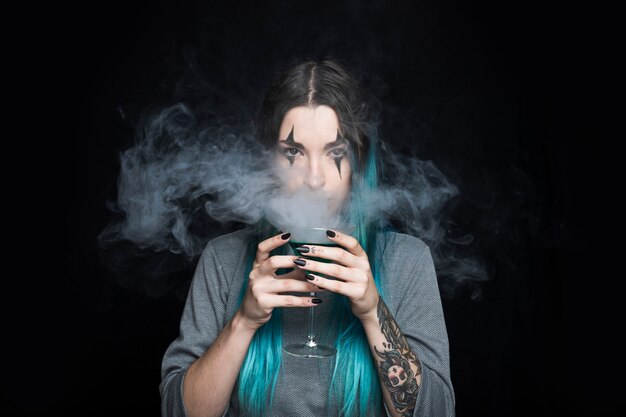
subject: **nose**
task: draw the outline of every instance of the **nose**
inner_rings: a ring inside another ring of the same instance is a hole
[[[306,172],[305,182],[308,187],[312,190],[317,190],[323,188],[325,184],[325,178],[321,169],[320,168],[319,163],[314,160],[311,160],[307,174]]]

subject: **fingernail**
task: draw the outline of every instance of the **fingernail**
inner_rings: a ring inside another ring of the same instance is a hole
[[[328,237],[334,237],[336,236],[335,232],[331,230],[327,230],[326,233]]]
[[[313,275],[309,274],[305,274],[305,276],[307,280],[311,280],[311,281],[315,279],[315,277]]]
[[[308,253],[310,250],[310,248],[302,246],[298,247],[297,246],[296,250],[302,253]]]
[[[281,235],[281,239],[286,240],[290,238],[291,234],[292,233],[285,233]]]
[[[313,304],[319,304],[323,302],[323,300],[318,298],[313,298],[312,301]]]
[[[305,266],[306,265],[306,261],[302,259],[294,259],[293,263],[294,262],[297,265],[301,266]]]

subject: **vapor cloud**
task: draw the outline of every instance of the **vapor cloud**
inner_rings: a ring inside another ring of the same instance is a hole
[[[251,225],[265,217],[283,231],[291,225],[332,226],[338,222],[326,211],[326,196],[305,192],[284,196],[281,191],[279,173],[275,171],[274,154],[261,147],[248,130],[234,126],[208,126],[185,105],[180,104],[166,108],[148,118],[138,131],[136,145],[120,154],[120,171],[117,200],[109,203],[109,208],[119,216],[100,233],[99,240],[104,247],[128,240],[140,248],[172,252],[192,257],[200,253],[209,238],[214,237],[209,230],[198,230],[197,219],[207,216],[217,223],[237,222]],[[473,242],[470,235],[451,236],[448,232],[450,204],[460,192],[432,162],[421,160],[413,155],[399,155],[383,145],[382,162],[385,170],[379,190],[359,197],[369,219],[391,224],[402,232],[419,237],[429,245],[441,280],[444,295],[452,295],[459,285],[476,283],[487,279],[486,271],[478,258],[469,256],[462,250]]]

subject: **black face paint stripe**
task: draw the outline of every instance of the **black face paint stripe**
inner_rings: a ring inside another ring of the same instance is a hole
[[[334,160],[339,173],[340,179],[342,179],[341,168],[341,162],[343,158],[343,156],[339,156],[341,157],[334,157]],[[339,130],[337,130],[337,135],[335,140],[335,144],[338,143],[345,142],[346,140],[340,134]]]
[[[292,125],[292,128],[288,136],[285,141],[287,144],[292,145],[293,145],[295,141],[294,140],[294,131],[295,125]]]
[[[292,147],[295,143],[294,138],[294,131],[295,125],[292,125],[292,128],[288,136],[284,142]],[[287,157],[290,163],[290,167],[293,167],[294,162],[295,158],[294,156],[287,155]]]

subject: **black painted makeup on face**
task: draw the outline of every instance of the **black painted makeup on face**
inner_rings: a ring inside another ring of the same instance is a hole
[[[295,125],[292,125],[292,128],[287,138],[283,142],[289,145],[290,146],[294,146],[295,143],[293,135]],[[286,155],[290,163],[291,168],[292,167],[294,163],[295,156],[291,155],[290,155],[286,153],[285,155]]]
[[[347,151],[347,149],[339,155],[334,156],[334,160],[339,173],[340,178],[342,179],[341,168],[341,162],[345,155]],[[347,140],[342,136],[340,134],[339,130],[337,130],[337,134],[336,139],[334,143],[328,144],[333,146],[341,144],[348,144]]]
[[[341,166],[341,162],[348,152],[348,142],[340,133],[338,128],[337,130],[337,134],[334,142],[327,143],[324,147],[325,152],[332,149],[331,153],[337,150],[332,148],[344,145],[339,154],[334,154],[331,156],[335,162],[339,175],[340,179],[342,179]],[[289,148],[285,149],[283,152],[289,161],[292,168],[293,166],[296,155],[292,155],[288,152],[292,149],[304,149],[302,145],[294,140],[294,131],[295,125],[292,125],[292,128],[287,138],[279,142],[289,145]]]

